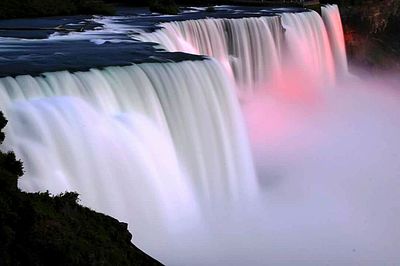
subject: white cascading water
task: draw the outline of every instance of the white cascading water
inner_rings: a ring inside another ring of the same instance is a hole
[[[214,201],[226,200],[233,202],[256,195],[255,175],[238,104],[231,87],[216,63],[210,59],[201,61],[159,64],[143,64],[125,67],[117,67],[73,73],[65,72],[46,73],[39,77],[24,76],[0,78],[0,103],[9,121],[5,148],[13,149],[24,162],[26,173],[19,183],[27,191],[50,190],[53,194],[68,191],[79,191],[84,204],[128,222],[137,231],[146,234],[149,223],[161,231],[169,230],[181,219],[195,218],[200,204],[210,205]],[[136,239],[141,242],[141,233],[135,233]]]
[[[286,30],[286,40],[288,55],[286,58],[286,68],[293,69],[297,72],[297,75],[305,76],[309,80],[316,80],[316,86],[326,85],[334,83],[336,77],[334,61],[333,60],[333,53],[331,45],[329,41],[327,31],[321,18],[316,12],[312,11],[299,14],[298,15],[289,13],[286,14],[282,14],[282,22],[283,26]]]
[[[300,13],[283,13],[279,16],[268,17],[233,19],[210,19],[181,21],[161,24],[162,29],[149,33],[142,33],[139,40],[159,43],[166,50],[172,52],[179,51],[196,54],[207,55],[217,59],[224,67],[228,75],[235,79],[240,91],[256,91],[260,89],[269,89],[274,88],[279,89],[286,84],[288,71],[297,71],[316,81],[317,85],[335,82],[336,76],[334,57],[342,61],[336,65],[341,74],[347,71],[345,62],[341,62],[346,59],[343,38],[343,30],[334,23],[340,15],[336,6],[329,6],[323,9],[325,21],[329,21],[329,27],[325,28],[324,22],[319,14],[313,11]]]
[[[282,33],[282,27],[279,17],[263,17],[259,18],[227,19],[209,19],[182,21],[161,24],[162,29],[152,33],[143,33],[138,38],[143,41],[155,42],[161,44],[164,49],[171,52],[180,51],[188,53],[207,55],[217,59],[222,65],[231,78],[235,77],[237,85],[244,90],[251,90],[265,85],[266,83],[275,82],[280,79],[280,65]]]
[[[337,5],[328,5],[322,8],[322,17],[326,26],[328,34],[332,48],[337,73],[342,75],[347,74],[348,70],[347,58],[346,53],[345,47],[345,43],[342,24],[339,10]]]
[[[200,61],[173,63],[149,63],[72,73],[67,72],[45,73],[39,77],[25,76],[0,78],[0,105],[9,121],[4,149],[12,149],[23,160],[26,172],[19,185],[27,191],[48,190],[53,193],[76,191],[80,193],[83,204],[129,223],[134,243],[154,257],[169,265],[333,265],[360,264],[365,265],[384,254],[390,259],[398,257],[395,227],[400,221],[391,212],[396,209],[398,178],[392,178],[392,173],[398,173],[398,161],[374,146],[374,139],[361,134],[375,131],[384,136],[381,144],[398,138],[396,107],[387,98],[350,89],[344,94],[339,90],[330,90],[340,77],[347,76],[347,64],[339,12],[337,6],[324,6],[321,18],[316,12],[286,13],[270,17],[234,19],[208,19],[163,23],[160,30],[135,36],[143,41],[157,42],[167,50],[209,55],[214,58]],[[381,161],[389,169],[378,182],[370,176],[378,167],[368,168]],[[373,192],[361,194],[383,184],[390,184],[384,193]],[[253,150],[252,156],[243,121],[247,123]],[[400,147],[393,140],[390,147]],[[375,117],[385,117],[377,123]],[[254,162],[258,168],[255,178]],[[368,202],[368,208],[364,208],[363,201]],[[378,103],[373,106],[371,98]],[[357,144],[366,143],[367,148]]]

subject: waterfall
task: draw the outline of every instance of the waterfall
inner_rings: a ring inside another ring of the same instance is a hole
[[[340,17],[337,6],[322,7],[324,21],[319,14],[313,11],[298,13],[283,13],[278,16],[234,19],[205,19],[170,22],[160,24],[161,29],[150,33],[144,32],[137,38],[143,41],[159,43],[164,50],[172,52],[178,51],[195,54],[207,55],[216,59],[223,65],[226,72],[235,82],[240,91],[256,91],[262,89],[280,88],[287,86],[286,81],[289,72],[295,71],[304,75],[315,81],[317,86],[328,83],[334,83],[337,77],[337,73],[343,73],[347,71],[343,37],[341,23],[336,23]]]
[[[219,18],[168,22],[160,24],[160,29],[133,35],[138,41],[158,43],[167,52],[180,52],[210,56],[203,60],[160,63],[143,63],[120,67],[116,66],[73,73],[66,71],[0,78],[0,106],[9,121],[2,150],[12,149],[24,163],[25,175],[18,181],[21,188],[28,191],[49,191],[53,193],[77,190],[84,205],[106,213],[128,223],[136,244],[152,255],[177,265],[255,264],[262,265],[272,257],[272,264],[288,254],[305,258],[313,256],[315,246],[322,255],[318,236],[314,239],[314,224],[309,225],[315,214],[314,209],[321,210],[336,227],[342,229],[341,213],[332,199],[332,213],[340,213],[333,218],[325,213],[325,199],[315,191],[309,193],[308,186],[325,184],[318,179],[304,186],[305,176],[293,182],[291,172],[302,171],[302,161],[291,170],[278,164],[275,178],[296,185],[277,189],[284,196],[283,201],[273,193],[266,195],[261,193],[263,180],[256,174],[247,131],[255,130],[257,137],[251,136],[252,143],[268,150],[276,143],[289,146],[300,138],[302,143],[319,134],[318,126],[310,130],[311,136],[272,138],[272,142],[265,142],[266,132],[280,137],[293,129],[287,124],[309,122],[311,115],[298,112],[297,105],[286,104],[291,96],[309,107],[310,91],[330,89],[348,70],[339,11],[337,6],[322,6],[322,18],[317,12],[278,13],[267,17]],[[298,185],[305,190],[300,193],[314,196],[320,201],[312,201],[310,209],[301,196],[296,195]],[[246,127],[243,113],[254,107],[254,124]],[[309,237],[316,242],[304,247],[302,241]],[[287,222],[297,220],[302,224],[292,228]],[[274,155],[261,158],[262,162],[271,162]],[[330,233],[329,228],[323,220],[321,230]],[[192,259],[200,256],[207,254],[205,261]],[[254,106],[246,100],[252,97],[256,99]],[[290,153],[303,158],[289,147]],[[299,208],[292,204],[300,199]],[[124,32],[131,32],[128,26],[124,26]],[[288,169],[288,179],[284,180]]]
[[[0,78],[0,103],[9,121],[5,147],[14,150],[24,163],[26,172],[19,185],[27,191],[48,190],[53,193],[75,191],[80,192],[83,204],[115,216],[129,223],[138,233],[135,239],[141,239],[140,233],[146,234],[149,224],[166,230],[177,225],[176,221],[195,216],[201,201],[207,205],[215,201],[228,200],[232,202],[254,195],[257,190],[252,162],[237,100],[231,87],[217,63],[211,60],[175,63],[150,63],[73,73],[65,72],[45,73],[39,77],[25,76]]]
[[[335,80],[335,69],[331,47],[329,41],[327,32],[321,17],[314,11],[297,14],[287,13],[282,14],[282,23],[286,31],[285,37],[288,55],[285,67],[288,68],[294,68],[294,71],[297,72],[296,76],[305,76],[309,81],[314,80],[317,86],[324,84],[332,84]]]
[[[127,149],[126,153],[134,153],[139,165],[153,165],[140,170],[153,169],[155,173],[137,174],[152,184],[147,187],[154,187],[166,193],[164,202],[174,198],[173,182],[182,184],[183,198],[192,196],[192,200],[175,200],[185,202],[195,201],[195,196],[210,202],[221,199],[242,199],[254,194],[257,189],[251,157],[234,87],[250,91],[274,89],[283,90],[289,86],[287,77],[293,69],[317,84],[334,82],[336,69],[345,69],[345,65],[339,63],[345,59],[340,37],[341,26],[334,23],[340,17],[336,6],[323,7],[324,22],[317,12],[283,13],[278,16],[232,19],[205,19],[163,23],[161,29],[150,33],[142,33],[138,38],[144,41],[159,42],[166,50],[208,55],[216,59],[190,62],[141,64],[124,67],[111,67],[101,70],[93,69],[88,72],[65,72],[48,73],[35,77],[29,76],[7,77],[0,80],[0,103],[10,121],[8,128],[10,132],[6,147],[14,149],[19,157],[26,163],[27,175],[20,183],[23,188],[33,191],[48,188],[53,192],[68,190],[89,191],[87,195],[93,194],[89,206],[104,206],[109,205],[91,190],[89,179],[100,175],[103,182],[114,175],[124,175],[112,169],[125,168],[113,166],[114,160],[106,160],[106,146],[102,152],[97,151],[101,145],[91,142],[112,128],[119,129],[104,136],[114,143],[119,138],[128,140],[129,133],[149,154],[145,156],[126,145],[116,149]],[[102,131],[80,131],[78,127],[88,124],[90,119],[98,121]],[[158,135],[167,156],[162,155],[147,137],[152,134]],[[109,172],[96,172],[100,165],[109,165]],[[165,173],[178,179],[172,182],[163,180]],[[85,157],[91,158],[93,164],[82,165]],[[170,189],[164,188],[163,182],[167,182]],[[168,157],[172,161],[164,162],[164,157]],[[79,135],[68,135],[68,130]],[[56,167],[45,167],[48,162]],[[79,150],[87,144],[85,152]],[[72,118],[82,112],[78,119]],[[86,112],[91,118],[84,117]]]
[[[323,19],[325,23],[333,52],[336,68],[338,73],[342,74],[346,74],[348,71],[347,59],[346,54],[345,44],[342,24],[339,9],[337,5],[327,5],[321,8]]]
[[[238,86],[242,89],[252,90],[263,86],[267,83],[273,82],[280,78],[280,67],[283,32],[279,17],[272,17],[249,18],[235,19],[205,19],[173,22],[161,24],[162,29],[151,33],[142,33],[138,38],[143,41],[147,41],[159,43],[165,49],[171,52],[180,51],[188,53],[207,55],[217,59],[222,65],[230,77],[236,80]]]

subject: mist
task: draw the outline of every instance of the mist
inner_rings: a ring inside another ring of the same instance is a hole
[[[214,201],[212,207],[202,208],[202,220],[190,230],[178,230],[185,222],[178,223],[175,233],[163,239],[164,243],[146,250],[168,265],[384,265],[394,265],[400,261],[400,178],[400,98],[398,73],[367,74],[366,70],[351,68],[352,75],[348,70],[343,33],[339,12],[336,6],[325,6],[322,10],[323,22],[317,13],[293,14],[282,14],[282,24],[285,31],[285,45],[281,47],[262,41],[249,62],[261,60],[257,66],[262,74],[254,76],[262,80],[260,89],[252,89],[257,83],[245,82],[240,75],[236,79],[241,107],[249,137],[259,186],[259,194],[251,199],[242,199],[238,202]],[[187,27],[180,26],[168,36],[169,26],[155,34],[156,41],[165,44],[167,50],[181,50],[180,42],[175,41],[175,35]],[[192,36],[190,32],[182,34],[195,48],[197,43],[192,39],[207,40],[207,36]],[[275,56],[276,51],[284,50],[276,65],[273,57],[264,56],[263,52],[272,50]],[[242,58],[239,54],[238,59],[216,57],[226,71],[227,62],[233,63]],[[220,48],[201,47],[197,49],[215,57]],[[249,54],[254,53],[245,42],[246,38],[237,37],[243,41],[240,51],[249,49]],[[253,73],[251,64],[242,63],[244,70]],[[273,20],[268,20],[270,31],[275,34]],[[197,28],[194,24],[178,22],[189,27]],[[270,78],[266,78],[270,68],[274,70]],[[234,21],[232,25],[238,25],[241,21]],[[222,34],[212,34],[219,38]],[[230,43],[221,39],[220,43]]]
[[[260,196],[252,202],[243,202],[237,206],[216,206],[205,215],[200,229],[185,232],[168,240],[160,250],[162,261],[169,265],[346,265],[395,265],[400,260],[400,232],[398,228],[400,221],[400,119],[400,95],[396,88],[396,75],[387,75],[383,80],[376,77],[358,77],[350,75],[333,86],[321,88],[310,97],[310,91],[305,92],[298,88],[298,95],[309,95],[297,101],[278,96],[256,95],[242,104],[250,136],[260,189]]]

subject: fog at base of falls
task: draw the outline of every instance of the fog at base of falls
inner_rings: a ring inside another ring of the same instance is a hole
[[[239,88],[246,90],[239,93],[250,139],[258,180],[260,193],[256,199],[230,208],[214,206],[214,210],[203,210],[202,227],[193,231],[186,231],[169,240],[169,245],[153,251],[167,265],[395,265],[400,259],[400,234],[397,229],[400,219],[400,121],[400,92],[396,91],[398,82],[387,82],[397,76],[372,79],[366,76],[352,76],[348,70],[339,11],[336,6],[323,7],[322,18],[315,12],[300,14],[282,14],[281,21],[284,31],[284,38],[275,18],[175,22],[154,33],[144,34],[144,39],[158,42],[169,51],[185,51],[210,55],[220,62],[229,77],[233,75]],[[260,31],[267,37],[268,42],[258,35]],[[260,72],[253,73],[252,67]]]
[[[257,95],[243,104],[259,179],[260,195],[258,199],[236,208],[213,211],[204,216],[202,229],[185,232],[160,250],[160,259],[168,265],[394,265],[400,260],[400,234],[398,227],[400,220],[400,119],[400,93],[388,84],[387,80],[354,77],[350,77],[336,86],[319,91],[313,104],[308,100],[289,101],[285,98]]]

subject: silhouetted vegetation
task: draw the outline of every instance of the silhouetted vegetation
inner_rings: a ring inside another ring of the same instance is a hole
[[[111,217],[93,211],[78,204],[78,193],[69,192],[56,196],[51,196],[48,192],[42,193],[26,193],[19,190],[17,186],[18,178],[23,175],[23,164],[16,159],[14,153],[10,152],[6,153],[0,152],[0,265],[160,265],[159,263],[135,247],[131,242],[131,235],[127,229],[127,224],[122,223]],[[0,113],[0,129],[4,128],[7,122],[2,113]],[[4,133],[0,132],[0,144],[4,139]]]
[[[168,14],[173,15],[178,13],[179,12],[179,8],[175,2],[174,0],[151,0],[149,3],[149,7],[150,11],[159,13],[164,14]]]
[[[215,11],[215,7],[213,6],[209,6],[206,8],[206,12],[214,12]]]
[[[90,14],[96,14],[109,15],[114,14],[114,9],[112,5],[106,3],[101,0],[0,0],[0,19],[11,18],[34,17],[54,16],[65,15]]]

